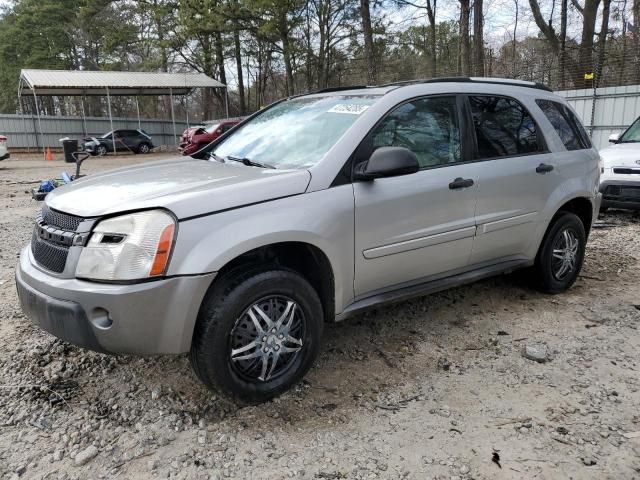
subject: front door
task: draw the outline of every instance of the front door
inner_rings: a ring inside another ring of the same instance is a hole
[[[374,129],[363,143],[369,155],[376,148],[384,146],[397,146],[409,148],[418,158],[421,168],[417,173],[354,183],[355,207],[355,289],[356,298],[381,290],[393,288],[405,283],[417,283],[428,277],[462,268],[468,264],[476,228],[474,219],[479,163],[465,163],[467,152],[460,135],[461,101],[455,96],[431,96],[403,103],[390,112]],[[356,161],[364,157],[356,152]]]

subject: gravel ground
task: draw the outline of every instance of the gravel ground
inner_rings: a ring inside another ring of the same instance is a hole
[[[13,278],[18,250],[28,241],[38,205],[25,192],[42,178],[58,174],[66,165],[18,156],[0,165],[0,478],[73,479],[89,478],[272,479],[282,478],[541,479],[640,479],[640,339],[638,328],[640,321],[640,216],[617,211],[600,218],[590,238],[583,275],[566,295],[545,296],[527,287],[526,273],[504,276],[372,312],[326,328],[320,359],[302,384],[275,401],[256,407],[237,409],[203,388],[193,376],[186,356],[149,358],[101,355],[72,347],[31,326],[19,309]],[[88,160],[86,173],[161,157],[157,155]]]

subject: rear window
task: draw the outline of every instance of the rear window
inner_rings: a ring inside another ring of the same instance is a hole
[[[530,154],[536,153],[541,150],[538,140],[536,125],[531,115],[521,103],[512,98],[493,96],[470,96],[469,99],[477,141],[478,155],[481,159]]]
[[[563,143],[566,149],[570,151],[590,148],[591,144],[585,131],[581,124],[570,109],[561,103],[548,100],[536,100],[537,104],[543,112],[553,127]]]

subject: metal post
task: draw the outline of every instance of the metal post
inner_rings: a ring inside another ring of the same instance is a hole
[[[175,120],[174,110],[172,89],[170,87],[170,96],[171,110],[171,114],[173,129],[173,135],[174,143],[176,147],[178,146],[176,129]]]
[[[32,88],[37,116],[38,123],[38,127],[40,131],[40,134],[42,146],[42,150],[43,154],[45,152],[44,137],[41,122],[40,114],[37,100],[37,96],[35,88]],[[36,133],[36,140],[37,138],[37,131]]]
[[[115,143],[115,135],[113,127],[112,114],[111,109],[110,96],[109,89],[110,88],[106,87],[107,98],[108,102],[108,112],[110,121],[110,125],[112,141],[112,146],[114,155],[117,155],[117,151]]]
[[[27,134],[26,136],[27,129],[23,103],[22,98],[22,79],[20,79],[18,89],[18,99],[17,97],[19,110],[23,125],[23,129],[25,136],[25,142],[24,142],[28,152],[30,152],[30,147]]]
[[[226,117],[228,120],[229,116],[229,103],[228,90],[228,86],[225,86],[225,105]]]
[[[188,93],[184,95],[185,102],[185,106],[186,118],[187,128],[190,128],[189,113],[188,97]]]
[[[141,129],[141,125],[140,114],[138,97],[137,94],[135,98],[136,102],[137,115],[138,123],[138,127],[140,131]]]
[[[85,103],[85,97],[84,93],[81,97],[81,108],[82,113],[83,129],[85,139],[88,135],[87,124],[86,124]]]

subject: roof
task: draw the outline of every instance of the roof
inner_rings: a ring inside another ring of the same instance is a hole
[[[107,89],[110,95],[167,95],[171,93],[178,95],[184,95],[194,88],[204,88],[208,87],[219,88],[226,86],[202,73],[179,73],[135,72],[107,71],[79,71],[22,69],[21,74],[21,81],[23,86],[27,91],[23,90],[22,95],[32,95],[34,91],[39,95],[106,95]]]

